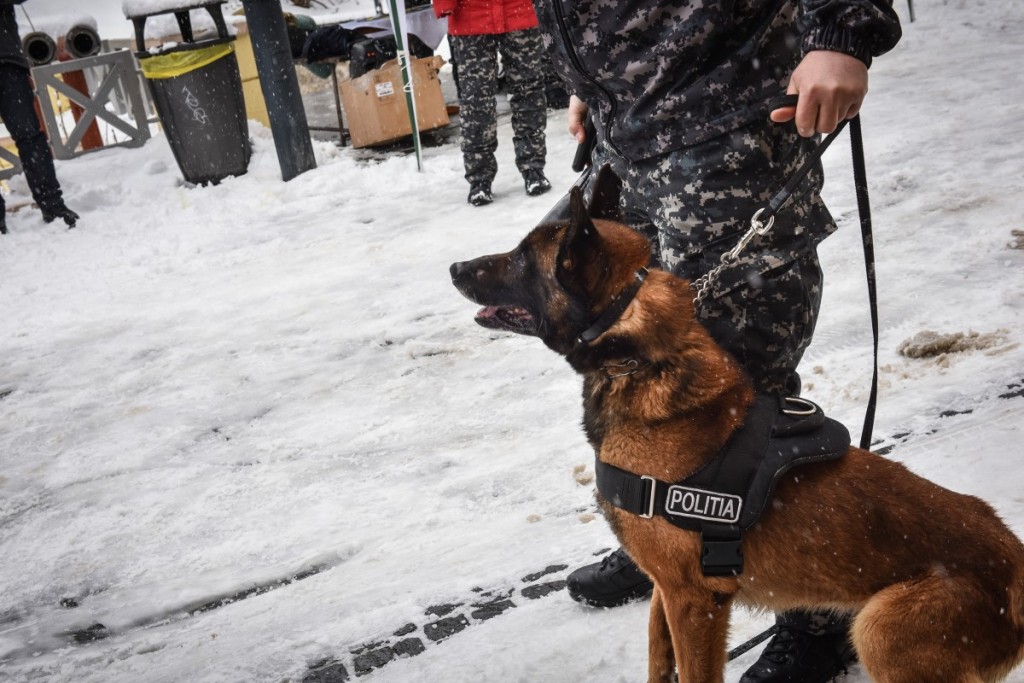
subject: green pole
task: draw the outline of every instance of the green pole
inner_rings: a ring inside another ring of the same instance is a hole
[[[422,161],[420,139],[418,127],[410,59],[406,44],[405,11],[405,5],[404,0],[389,0],[390,17],[396,42],[397,55],[402,76],[413,139],[418,171],[422,171]]]

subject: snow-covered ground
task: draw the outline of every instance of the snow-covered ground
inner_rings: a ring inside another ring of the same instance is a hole
[[[7,216],[11,234],[0,239],[0,672],[2,680],[87,682],[340,680],[365,669],[365,681],[640,681],[646,672],[646,602],[606,611],[581,608],[562,590],[543,595],[546,586],[616,543],[592,504],[592,457],[580,431],[579,380],[563,361],[531,339],[489,332],[472,323],[474,308],[449,283],[450,262],[511,248],[574,180],[563,111],[550,116],[548,171],[557,191],[541,198],[527,198],[514,168],[508,122],[501,126],[496,202],[485,209],[468,206],[457,145],[426,149],[423,174],[406,155],[369,163],[328,143],[316,143],[318,168],[283,184],[270,133],[254,126],[255,154],[248,174],[209,188],[185,187],[162,136],[138,150],[112,149],[57,164],[69,204],[83,216],[76,230],[45,224],[29,206]],[[1019,124],[1024,118],[1024,4],[1002,0],[919,0],[900,46],[872,67],[872,92],[863,113],[875,222],[881,308],[881,390],[876,436],[898,446],[888,454],[947,487],[986,498],[1023,535],[1024,347],[1024,249],[1024,148]],[[827,152],[827,198],[842,228],[821,247],[827,286],[818,332],[802,366],[807,394],[858,434],[870,378],[869,320],[846,139]],[[974,349],[916,360],[897,354],[899,343],[923,331],[976,334]],[[771,617],[739,611],[734,618],[733,645],[768,626]],[[10,207],[29,200],[23,177],[11,181]],[[736,681],[757,650],[730,663],[726,679]],[[370,671],[396,649],[405,655]],[[858,668],[847,680],[868,681]]]

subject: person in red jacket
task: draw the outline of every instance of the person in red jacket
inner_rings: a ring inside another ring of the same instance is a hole
[[[479,207],[493,202],[491,186],[497,171],[495,152],[497,145],[496,93],[499,54],[504,68],[512,119],[516,164],[524,179],[527,194],[534,196],[547,192],[551,186],[543,172],[546,156],[545,54],[534,9],[530,0],[433,0],[434,14],[441,19],[447,16],[449,41],[458,76],[462,145],[466,179],[470,183],[469,203]]]

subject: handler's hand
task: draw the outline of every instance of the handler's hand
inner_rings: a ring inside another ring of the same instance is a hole
[[[798,133],[805,138],[817,133],[832,133],[840,122],[857,115],[868,90],[868,71],[866,65],[858,59],[840,52],[818,50],[807,53],[792,74],[786,94],[799,94],[797,107],[784,107],[771,112],[771,120],[779,124],[795,118]],[[572,113],[570,104],[570,127]]]
[[[588,105],[575,95],[571,95],[568,108],[568,131],[575,139],[577,143],[581,144],[586,141],[585,125],[585,118],[588,111]]]

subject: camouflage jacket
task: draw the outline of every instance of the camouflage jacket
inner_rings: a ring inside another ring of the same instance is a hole
[[[623,159],[640,160],[708,140],[767,115],[766,99],[785,91],[789,77],[804,53],[814,50],[834,50],[855,56],[870,65],[871,58],[892,49],[901,36],[899,21],[888,0],[535,0],[538,20],[559,72],[570,88],[594,110],[602,137]]]

